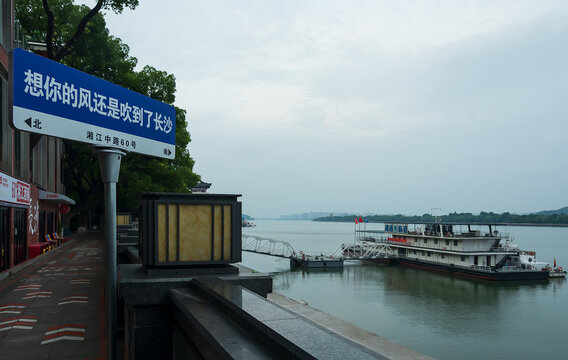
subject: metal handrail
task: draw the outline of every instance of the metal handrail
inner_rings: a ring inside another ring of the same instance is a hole
[[[243,234],[242,237],[242,250],[245,251],[252,252],[280,257],[289,258],[297,255],[292,246],[288,242],[284,241],[271,239],[258,236],[254,236]]]

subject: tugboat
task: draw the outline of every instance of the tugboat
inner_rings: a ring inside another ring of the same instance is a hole
[[[350,253],[351,248],[358,248],[357,254],[366,253],[360,249],[382,246],[382,251],[368,252],[376,255],[364,260],[375,262],[387,262],[464,276],[489,280],[543,280],[552,277],[566,277],[566,272],[560,267],[551,268],[549,264],[537,261],[535,252],[520,250],[508,235],[497,230],[497,224],[467,224],[434,222],[417,224],[407,223],[387,223],[384,230],[357,230],[358,236],[370,241],[359,241],[353,244],[344,244],[343,254]]]

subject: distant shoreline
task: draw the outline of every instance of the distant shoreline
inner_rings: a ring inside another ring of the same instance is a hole
[[[473,225],[480,224],[486,224],[491,223],[492,225],[503,226],[514,226],[537,227],[568,227],[568,224],[541,223],[515,223],[507,222],[507,223],[487,221],[458,221],[460,222],[452,221],[442,221],[439,223],[458,224],[469,224]],[[384,223],[419,223],[422,221],[402,220],[386,220],[382,221],[369,221],[365,223],[371,224]],[[353,220],[336,220],[338,219],[331,220],[327,220],[321,218],[310,220],[316,222],[326,222],[349,223],[353,223]]]
[[[459,223],[464,224],[471,224],[471,225],[492,223],[492,225],[505,226],[514,226],[537,227],[568,227],[568,224],[539,223],[512,223],[490,222],[492,221],[485,222],[467,221],[459,222]],[[283,221],[303,221],[324,222],[347,223],[353,223],[353,219],[343,220],[325,220],[325,218],[309,219],[292,219],[270,218],[257,218],[255,220]],[[399,222],[402,223],[420,223],[420,221],[405,221],[401,220],[397,221],[390,221],[386,220],[384,221],[370,221],[366,223],[371,224],[375,224],[392,222],[393,223]],[[449,223],[457,224],[458,222],[446,222]],[[440,223],[444,223],[443,221]]]

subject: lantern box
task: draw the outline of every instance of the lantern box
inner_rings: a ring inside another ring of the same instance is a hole
[[[188,267],[199,265],[223,265],[240,262],[242,253],[241,224],[242,206],[236,199],[242,195],[218,194],[145,193],[141,196],[139,238],[139,249],[142,263],[148,267],[163,268]]]

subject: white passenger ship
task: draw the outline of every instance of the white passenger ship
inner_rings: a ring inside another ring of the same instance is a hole
[[[345,258],[363,258],[370,261],[396,263],[459,275],[491,280],[534,280],[567,275],[561,267],[552,269],[548,263],[537,262],[535,252],[519,250],[508,235],[497,230],[497,225],[487,224],[422,223],[418,224],[400,223],[387,223],[384,230],[356,230],[358,241],[351,244],[343,244],[342,252]]]

